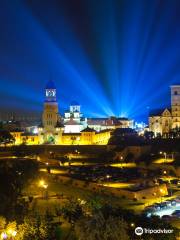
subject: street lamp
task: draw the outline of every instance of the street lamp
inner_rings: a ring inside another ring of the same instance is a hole
[[[44,183],[45,184],[44,180],[40,180],[39,182],[39,186],[42,187],[43,187]]]
[[[164,164],[167,159],[167,153],[165,152],[160,151],[159,153],[162,155],[163,153],[164,155]]]
[[[40,180],[39,185],[41,187],[45,189],[47,189],[48,185],[46,184],[44,180]]]
[[[133,227],[136,225],[133,223],[131,223],[130,226]]]
[[[106,175],[106,178],[109,179],[110,177],[110,175]]]
[[[164,193],[164,191],[161,187],[160,192],[163,193]]]
[[[45,195],[47,198],[48,193],[47,192],[48,185],[47,182],[46,184],[44,180],[40,180],[39,182],[39,186],[43,189],[47,191],[45,191]],[[43,198],[43,193],[44,193],[42,189],[42,196]]]
[[[122,169],[122,164],[123,156],[120,156],[120,159],[121,167]]]
[[[167,160],[167,154],[168,153],[164,152],[165,161]],[[164,162],[164,163],[165,163],[165,162]]]
[[[46,184],[44,184],[43,187],[45,189],[47,189],[48,185]]]

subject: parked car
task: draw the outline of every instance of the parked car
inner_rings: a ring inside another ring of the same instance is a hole
[[[168,207],[166,203],[164,202],[160,204],[159,205],[161,210],[167,209]]]
[[[180,218],[180,210],[175,210],[172,214],[171,216],[174,217]]]
[[[162,203],[166,204],[167,207],[171,207],[172,206],[171,201],[166,201]]]
[[[158,211],[162,208],[160,208],[160,204],[156,203],[158,204],[154,204],[153,206],[156,211]]]
[[[153,214],[153,210],[151,209],[148,209],[144,210],[143,214],[147,217],[151,217]]]
[[[176,201],[174,200],[170,200],[172,206],[176,206]]]

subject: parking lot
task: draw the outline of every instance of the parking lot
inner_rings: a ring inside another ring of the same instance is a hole
[[[150,206],[146,207],[144,213],[149,217],[151,217],[153,215],[159,216],[165,220],[178,219],[180,218],[180,197],[177,197],[177,198],[170,200],[160,202],[162,203],[157,203]]]

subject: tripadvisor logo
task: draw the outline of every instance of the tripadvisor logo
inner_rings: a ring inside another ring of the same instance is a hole
[[[136,227],[135,230],[135,234],[140,236],[141,235],[143,234],[143,228],[141,227]]]
[[[135,230],[135,234],[140,236],[141,235],[144,233],[145,234],[169,234],[173,233],[173,229],[156,229],[144,228],[144,229],[141,227],[136,227]]]

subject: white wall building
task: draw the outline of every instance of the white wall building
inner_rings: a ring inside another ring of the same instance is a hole
[[[180,128],[180,85],[174,85],[172,86],[171,87],[171,108],[162,109],[155,111],[151,112],[149,118],[149,130],[153,132],[154,132],[155,136],[159,135],[158,134],[162,135],[167,134],[173,129],[178,128]]]

